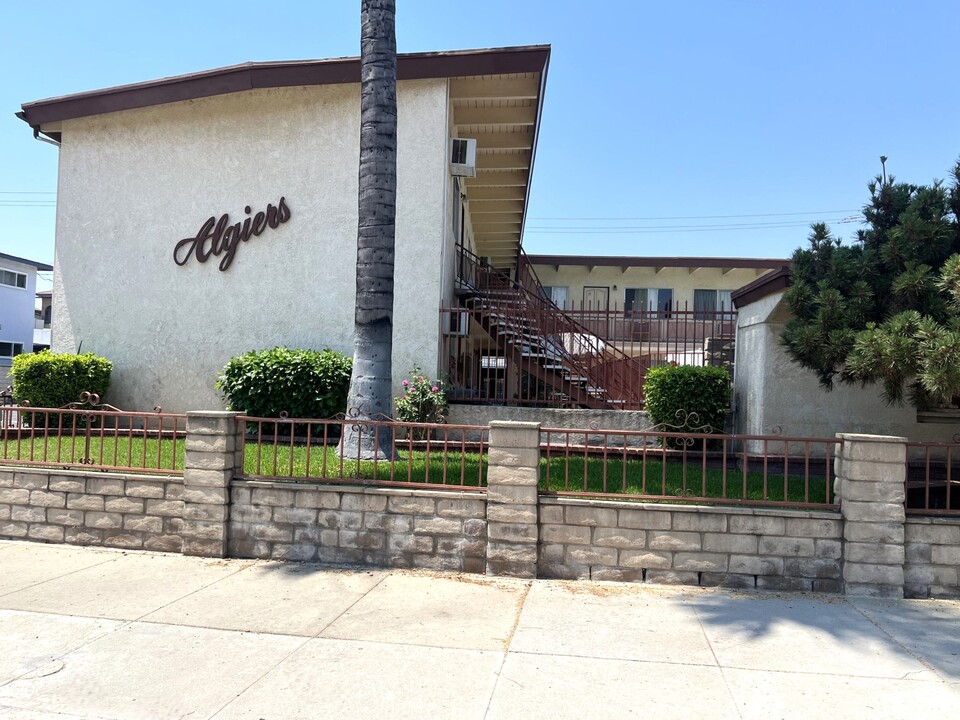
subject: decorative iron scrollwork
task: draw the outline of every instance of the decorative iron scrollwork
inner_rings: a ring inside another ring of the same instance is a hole
[[[717,432],[712,426],[701,422],[699,414],[695,412],[690,412],[680,409],[675,414],[677,423],[662,423],[652,426],[651,432],[672,433],[711,434]],[[672,437],[663,439],[676,448],[688,448],[694,445],[697,439],[692,437]]]

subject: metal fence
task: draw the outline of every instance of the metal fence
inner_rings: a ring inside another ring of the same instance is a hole
[[[956,436],[953,442],[908,442],[905,473],[905,509],[908,514],[960,516],[960,436]]]
[[[402,487],[432,487],[463,490],[480,490],[486,487],[488,428],[480,426],[443,425],[381,421],[363,421],[349,418],[337,419],[273,418],[240,417],[244,441],[242,478],[298,482],[334,482],[372,484]],[[370,459],[364,459],[359,448],[364,445],[364,437],[382,450]],[[357,450],[346,448],[344,436],[350,430],[356,431]]]
[[[440,310],[444,361],[451,383],[451,400],[456,402],[553,407],[576,407],[578,403],[563,380],[580,380],[587,388],[604,389],[611,374],[621,373],[620,385],[630,390],[612,394],[612,406],[622,409],[642,408],[642,389],[647,368],[665,364],[732,367],[737,311],[695,311],[679,305],[673,310],[647,311],[583,307],[537,312],[525,307],[506,306],[502,301],[492,312],[491,328],[501,327],[510,311],[522,314],[529,326],[522,337],[527,344],[506,343],[494,338],[477,318],[483,316],[484,308],[445,307]],[[560,349],[578,358],[576,367],[559,356]],[[537,351],[544,355],[539,365],[530,363]],[[534,336],[541,339],[541,347],[532,345]],[[616,402],[623,395],[628,401]]]
[[[609,431],[586,429],[550,429],[541,430],[541,491],[561,495],[697,503],[836,509],[833,493],[832,463],[839,439],[769,436],[727,435],[653,431]]]
[[[0,407],[0,463],[7,465],[99,469],[142,473],[180,475],[183,469],[186,415],[155,412],[126,412],[113,409],[42,408],[15,406]]]

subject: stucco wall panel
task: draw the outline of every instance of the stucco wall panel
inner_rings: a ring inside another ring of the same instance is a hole
[[[68,121],[63,125],[58,212],[53,345],[55,350],[90,350],[106,356],[116,364],[111,402],[132,409],[162,404],[169,411],[220,407],[214,377],[232,355],[251,349],[281,345],[333,349],[352,354],[355,277],[359,135],[359,86],[327,86],[258,90]],[[401,82],[399,89],[397,245],[394,366],[398,380],[412,364],[435,368],[438,333],[436,309],[440,295],[440,245],[443,235],[442,184],[445,180],[445,80]],[[180,268],[171,256],[178,239],[194,236],[206,218],[228,212],[232,222],[243,221],[245,204],[254,214],[283,197],[290,208],[291,220],[241,245],[228,271],[219,271],[216,257],[201,265],[193,258]]]
[[[838,432],[846,432],[904,436],[916,441],[949,441],[958,430],[954,424],[917,423],[913,406],[889,406],[881,399],[879,386],[860,387],[835,383],[833,391],[826,391],[820,386],[814,373],[801,367],[789,358],[780,340],[785,324],[781,292],[739,309],[735,390],[738,405],[737,414],[738,431],[747,434],[769,434],[779,427],[785,436],[833,438]]]

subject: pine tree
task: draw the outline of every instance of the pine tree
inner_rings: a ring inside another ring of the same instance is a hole
[[[878,177],[868,185],[870,200],[863,210],[866,228],[859,231],[853,245],[843,245],[823,223],[813,224],[808,248],[795,250],[791,266],[793,283],[784,297],[793,315],[781,338],[792,359],[816,373],[822,386],[832,389],[834,382],[882,385],[882,395],[887,402],[902,404],[905,398],[920,409],[960,403],[960,177],[960,160],[951,171],[952,183],[948,189],[940,180],[924,187]]]

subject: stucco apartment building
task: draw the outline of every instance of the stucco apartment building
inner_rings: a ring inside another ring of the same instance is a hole
[[[59,175],[51,345],[54,351],[92,350],[115,363],[110,402],[123,408],[181,411],[222,406],[214,380],[231,355],[280,345],[353,351],[359,138],[359,59],[342,59],[253,63],[27,103],[19,115],[34,130],[59,144]],[[705,336],[732,337],[733,319],[716,313],[729,305],[729,292],[785,261],[693,258],[527,257],[521,248],[550,54],[548,45],[402,55],[398,57],[398,175],[393,368],[396,394],[404,374],[415,366],[449,381],[455,401],[638,410],[646,367],[666,361],[702,362]]]
[[[9,373],[13,357],[22,353],[32,352],[34,343],[35,303],[37,271],[50,271],[54,268],[48,264],[0,253],[0,391],[9,384]]]
[[[332,348],[352,355],[355,279],[359,137],[359,58],[253,63],[27,103],[19,115],[35,131],[60,144],[53,303],[52,350],[92,350],[115,363],[110,402],[124,408],[180,411],[221,406],[214,379],[232,355],[273,346]],[[393,367],[397,384],[415,364],[431,374],[442,370],[440,307],[455,303],[460,269],[457,247],[499,272],[514,273],[526,209],[550,51],[548,45],[438,53],[401,54],[398,59],[398,176]],[[32,338],[33,288],[29,288],[26,336]]]

